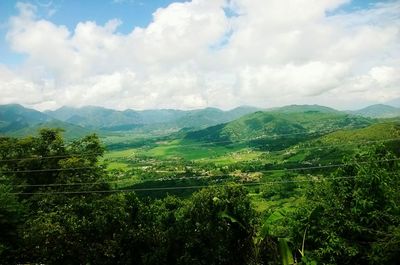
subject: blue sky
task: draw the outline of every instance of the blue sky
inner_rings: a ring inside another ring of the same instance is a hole
[[[400,22],[400,0],[315,0],[303,1],[281,0],[202,0],[185,1],[159,0],[46,0],[12,1],[0,1],[0,104],[17,103],[40,109],[55,108],[65,105],[96,105],[121,109],[172,108],[188,109],[208,107],[232,108],[239,105],[250,105],[269,107],[290,104],[319,104],[348,109],[389,101],[400,96]],[[109,29],[105,25],[113,19],[123,22],[118,27]],[[154,12],[160,7],[162,11],[153,17]],[[136,27],[142,28],[130,35]]]
[[[48,19],[56,24],[64,25],[73,30],[77,24],[82,21],[94,21],[98,24],[103,24],[110,20],[115,18],[120,19],[123,23],[117,30],[122,33],[129,33],[135,26],[143,27],[147,25],[151,22],[153,13],[159,8],[165,7],[174,2],[184,2],[184,0],[92,0],[35,0],[31,1],[19,1],[34,4],[38,9],[38,16]],[[6,29],[7,21],[9,17],[17,15],[18,11],[16,8],[17,1],[7,1],[0,1],[0,33],[1,37],[0,44],[0,62],[14,66],[22,62],[26,57],[23,55],[14,53],[8,46],[5,40]]]
[[[159,8],[163,8],[174,2],[185,2],[185,0],[83,0],[34,0],[30,1],[19,1],[34,4],[38,9],[38,16],[49,20],[57,24],[66,26],[70,29],[74,29],[77,24],[82,21],[94,21],[98,24],[102,25],[111,19],[116,18],[122,20],[122,25],[118,27],[118,32],[123,33],[128,33],[132,31],[134,27],[146,27],[152,20],[152,14]],[[0,1],[0,33],[1,37],[0,42],[0,62],[14,67],[23,62],[26,57],[24,55],[13,52],[9,47],[5,40],[7,20],[18,13],[16,6],[17,1]],[[380,1],[372,0],[353,0],[333,12],[349,12],[356,10],[370,8],[370,5]]]

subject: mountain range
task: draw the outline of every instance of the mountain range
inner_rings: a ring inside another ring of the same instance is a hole
[[[226,111],[215,108],[209,108],[194,110],[182,110],[168,109],[136,111],[131,109],[122,111],[92,106],[87,106],[79,108],[63,107],[53,111],[46,111],[42,112],[15,104],[0,105],[0,134],[7,135],[22,136],[30,134],[44,127],[58,127],[64,129],[64,135],[68,138],[80,137],[93,132],[108,134],[118,132],[142,132],[147,133],[155,131],[178,131],[184,129],[184,131],[197,131],[198,136],[204,135],[206,132],[210,133],[208,137],[215,139],[242,139],[244,134],[256,137],[260,132],[277,133],[281,130],[298,133],[304,131],[309,131],[316,119],[320,119],[319,124],[326,128],[334,127],[337,122],[346,125],[350,124],[367,123],[361,117],[376,118],[391,118],[400,116],[400,108],[387,105],[373,105],[360,110],[343,112],[327,107],[316,105],[292,105],[278,108],[266,109],[244,106]],[[189,133],[188,138],[194,135]],[[361,116],[357,120],[356,116]],[[243,124],[247,125],[244,129]]]
[[[42,112],[24,107],[17,104],[10,104],[6,105],[0,105],[0,134],[20,136],[32,133],[43,127],[58,127],[65,130],[64,134],[67,138],[78,137],[85,135],[91,132],[104,133],[110,133],[118,131],[137,131],[146,132],[156,130],[178,130],[185,128],[199,129],[234,120],[242,116],[259,110],[258,108],[243,106],[228,111],[224,111],[216,108],[208,108],[189,111],[168,109],[139,111],[131,110],[121,111],[92,106],[87,106],[80,108],[66,107],[62,107],[54,111],[46,111]]]

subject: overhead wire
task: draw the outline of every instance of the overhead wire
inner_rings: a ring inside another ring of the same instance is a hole
[[[327,134],[336,132],[344,130],[357,129],[361,129],[369,127],[367,126],[363,127],[357,126],[353,127],[347,127],[339,128],[335,130],[328,130],[312,131],[302,132],[283,134],[263,134],[259,136],[245,139],[237,141],[230,139],[232,140],[214,141],[209,141],[202,143],[186,143],[168,144],[168,146],[195,146],[212,145],[222,143],[230,143],[234,144],[251,142],[252,141],[263,140],[267,138],[276,138],[289,136],[300,135],[310,135]],[[376,123],[373,125],[380,124],[386,124],[384,123]],[[206,140],[208,139],[204,139],[202,140]]]
[[[11,162],[15,161],[32,160],[42,160],[47,159],[64,158],[68,158],[81,157],[93,155],[101,155],[104,153],[89,152],[91,153],[84,153],[74,154],[62,155],[44,156],[36,156],[24,157],[5,159],[0,159],[0,162]]]
[[[44,172],[63,171],[69,171],[87,169],[94,169],[99,167],[89,166],[91,167],[80,167],[62,168],[43,169],[24,170],[5,171],[0,171],[0,174],[4,174],[21,173],[29,173]]]
[[[342,177],[331,177],[314,179],[302,180],[283,181],[261,182],[226,183],[205,185],[180,186],[166,187],[141,188],[123,189],[96,190],[84,191],[86,190],[78,191],[64,191],[32,192],[14,192],[9,194],[18,195],[29,195],[38,194],[42,195],[55,194],[82,194],[105,193],[113,193],[130,192],[153,191],[177,190],[192,189],[197,189],[213,187],[221,187],[234,185],[245,186],[252,186],[271,185],[289,183],[294,183],[317,182],[321,182],[330,180],[345,179],[351,179],[357,176],[344,176]]]
[[[333,129],[314,131],[309,131],[293,133],[281,134],[272,134],[272,133],[260,135],[260,136],[249,138],[237,141],[230,140],[218,141],[207,141],[206,143],[182,144],[181,143],[172,145],[170,144],[167,146],[178,146],[183,145],[188,146],[195,145],[193,146],[202,145],[214,144],[223,143],[230,143],[234,144],[239,143],[244,143],[252,141],[261,140],[262,140],[266,138],[275,138],[288,136],[299,135],[310,135],[327,134],[342,131],[342,130],[361,129],[366,128],[372,125],[386,124],[390,124],[390,122],[378,122],[376,123],[371,124],[364,126],[352,126],[344,127],[332,130]],[[208,139],[204,139],[202,140],[206,140]]]
[[[258,140],[262,140],[266,138],[275,138],[287,136],[300,135],[310,135],[330,133],[341,131],[341,130],[358,129],[367,128],[365,127],[356,126],[352,127],[347,127],[339,128],[336,130],[329,130],[311,131],[294,133],[282,134],[277,134],[273,135],[269,134],[264,134],[256,137],[245,139],[238,141],[227,140],[221,141],[208,141],[204,143],[186,143],[172,144],[168,144],[168,146],[197,146],[212,145],[222,143],[230,143],[234,144],[245,143]],[[81,153],[64,155],[46,156],[34,156],[21,158],[1,159],[0,158],[0,162],[7,162],[23,160],[49,159],[56,158],[80,157],[88,155],[99,155],[103,154],[102,152],[96,153],[98,152],[89,152],[87,153]],[[375,123],[376,124],[386,124],[386,121],[381,123]]]
[[[395,141],[400,140],[400,137],[396,137],[398,138],[393,138],[377,140],[357,141],[331,145],[312,146],[308,147],[300,148],[295,147],[297,146],[290,146],[283,150],[271,151],[266,151],[271,154],[274,153],[283,153],[289,151],[286,149],[290,148],[294,148],[293,149],[298,151],[305,150],[309,150],[325,148],[344,146],[348,146],[360,144],[365,144],[385,142]],[[104,153],[82,153],[80,154],[59,155],[51,156],[43,156],[18,158],[6,159],[0,159],[0,162],[11,162],[15,161],[34,160],[40,160],[58,158],[67,158],[82,157],[92,155],[100,155]],[[183,144],[179,146],[187,147],[186,146],[188,145]],[[198,146],[201,146],[204,145],[199,143]],[[170,146],[172,145],[167,145]]]
[[[241,172],[241,174],[261,173],[285,171],[293,171],[317,169],[340,167],[340,166],[349,165],[348,164],[334,164],[291,168],[275,169],[255,171]],[[25,184],[17,185],[20,187],[44,187],[67,186],[74,186],[89,185],[113,183],[117,183],[123,181],[130,181],[127,179],[119,180],[104,182],[70,183],[32,184],[33,185]],[[0,171],[0,174],[17,173],[51,172],[52,171],[67,171],[99,168],[97,167],[76,167],[74,168],[59,168],[47,169],[27,170],[5,171]],[[306,148],[295,148],[296,151],[312,149],[318,149],[336,146],[343,146],[348,145],[373,143],[399,140],[400,138],[368,141],[355,142],[344,144],[326,146],[314,146]],[[16,161],[28,159],[43,159],[58,158],[82,156],[91,155],[95,155],[96,153],[83,153],[74,155],[76,154],[41,157],[35,157],[12,159],[6,159],[0,160],[0,162],[11,161]],[[181,180],[192,178],[200,179],[203,178],[214,178],[219,176],[212,175],[201,175],[197,176],[174,178],[167,178],[148,180],[151,181],[158,181]],[[293,133],[295,134],[269,135],[264,135],[268,137],[279,137],[292,135],[305,134],[303,133]],[[252,139],[247,139],[242,142],[248,142],[254,140],[264,139],[260,136]],[[321,131],[317,131],[313,132],[309,132],[308,134],[315,134],[323,132]],[[287,152],[287,150],[281,150],[277,151],[272,151],[268,153],[277,152]],[[392,160],[377,161],[379,162],[400,160],[398,159],[390,159]],[[233,176],[235,174],[225,174],[220,176]],[[203,145],[207,143],[200,143],[196,145]],[[346,130],[350,128],[342,128]],[[363,164],[367,162],[359,162]],[[211,144],[213,142],[206,142]],[[334,130],[329,132],[335,132]],[[183,143],[182,146],[186,146]],[[171,171],[172,174],[175,171]]]
[[[81,191],[61,191],[39,192],[15,192],[9,194],[20,195],[25,195],[42,194],[40,195],[49,194],[81,194],[104,193],[110,193],[129,192],[152,191],[178,190],[191,189],[195,189],[215,187],[228,186],[234,185],[245,186],[251,186],[272,185],[290,183],[322,182],[330,180],[347,179],[352,179],[357,176],[346,176],[344,177],[324,178],[304,180],[283,181],[261,182],[227,182],[224,184],[213,184],[203,185],[181,186],[162,187],[150,188],[144,188],[122,189],[99,190]]]
[[[332,168],[344,166],[349,165],[363,164],[370,163],[369,161],[357,161],[350,163],[346,163],[327,165],[323,165],[311,167],[303,167],[279,169],[263,170],[255,171],[239,172],[236,174],[243,174],[266,173],[270,172],[293,171],[299,171],[311,169],[317,169]],[[60,183],[38,184],[28,184],[10,185],[17,187],[43,187],[74,186],[95,185],[117,183],[129,180],[125,179],[123,180],[104,181],[92,182]],[[186,177],[172,178],[154,179],[137,183],[138,184],[149,182],[170,181],[178,180],[197,179],[207,178],[224,177],[235,177],[235,173],[226,174],[212,175],[203,175]],[[383,162],[400,161],[400,158],[389,159],[377,160],[378,163]]]

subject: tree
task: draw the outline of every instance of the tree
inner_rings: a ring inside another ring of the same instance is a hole
[[[122,236],[126,229],[129,208],[126,200],[124,194],[106,195],[99,195],[88,194],[84,195],[73,195],[62,202],[49,201],[52,207],[51,211],[48,206],[28,219],[22,229],[22,235],[24,242],[24,246],[21,256],[21,260],[28,263],[53,264],[119,264],[122,255],[120,249]]]
[[[306,203],[301,206],[294,217],[293,231],[299,249],[305,232],[305,247],[308,251],[307,255],[324,264],[397,264],[400,259],[399,237],[400,223],[400,177],[399,170],[400,164],[395,156],[381,146],[368,152],[359,154],[347,161],[347,165],[338,170],[330,179],[316,185],[307,195]]]
[[[180,228],[177,233],[177,238],[183,242],[180,256],[176,264],[232,264],[245,264],[249,261],[252,250],[252,238],[254,233],[255,215],[244,188],[237,186],[230,186],[223,188],[212,188],[204,189],[194,194],[191,199],[179,212],[178,222]]]
[[[23,220],[23,216],[25,208],[23,204],[18,201],[17,196],[13,194],[11,185],[0,184],[0,259],[1,263],[7,263],[9,264],[13,262],[13,258],[16,254],[17,250],[19,246],[20,240],[18,233],[18,228],[21,224]]]

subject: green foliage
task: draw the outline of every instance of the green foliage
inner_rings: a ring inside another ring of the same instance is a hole
[[[262,191],[263,197],[268,198],[274,197],[275,196],[279,198],[287,198],[293,195],[297,186],[294,174],[286,173],[279,178],[275,178],[274,182],[277,182],[272,185],[266,185],[262,187]]]
[[[348,165],[339,170],[332,176],[336,178],[317,185],[307,195],[308,200],[298,211],[293,218],[295,220],[293,226],[297,242],[301,243],[300,236],[305,229],[309,227],[305,242],[309,256],[324,264],[397,264],[400,256],[400,250],[392,245],[398,242],[398,228],[400,224],[400,188],[399,163],[393,155],[383,148],[377,148],[376,150],[357,155],[354,160],[350,160]]]
[[[4,184],[0,184],[0,263],[11,263],[14,255],[15,255],[18,248],[19,237],[18,232],[18,226],[22,223],[24,211],[24,206],[18,200],[16,195],[12,193],[12,188],[8,185]]]
[[[62,199],[49,197],[43,198],[40,204],[39,210],[28,219],[22,228],[22,235],[25,247],[20,255],[23,261],[31,263],[60,264],[114,264],[118,259],[120,243],[120,239],[125,228],[126,224],[128,208],[123,195],[115,195],[103,196],[87,195],[83,196],[67,197]]]
[[[279,241],[279,247],[282,260],[282,265],[289,265],[294,264],[294,262],[291,249],[289,247],[286,239],[282,238],[280,238]]]
[[[244,189],[240,187],[233,186],[225,188],[212,188],[203,190],[193,195],[191,199],[179,213],[180,226],[179,237],[185,238],[181,257],[179,257],[178,264],[246,264],[250,257],[252,247],[253,225],[255,214],[250,205],[250,201]]]
[[[10,186],[2,186],[0,214],[2,227],[0,255],[2,261],[6,260],[11,263],[78,264],[183,264],[244,264],[250,260],[254,230],[255,215],[245,189],[237,186],[203,189],[186,200],[167,197],[163,200],[141,201],[133,194],[97,194],[91,192],[97,190],[108,191],[108,185],[102,183],[107,173],[99,164],[99,157],[104,151],[98,138],[94,134],[66,144],[58,131],[45,129],[39,132],[39,136],[21,139],[1,138],[1,169],[10,173],[1,178]],[[50,184],[73,184],[75,185],[53,186]],[[26,209],[26,215],[22,215],[21,209]],[[72,194],[62,192],[79,192]]]
[[[273,168],[294,167],[310,153],[287,149],[283,154],[274,155],[243,149],[245,145],[234,145],[231,156],[225,155],[230,146],[219,146],[215,151],[221,156],[189,161],[173,156],[181,154],[207,156],[207,149],[186,148],[182,143],[196,143],[188,140],[178,141],[152,139],[134,149],[111,153],[103,160],[104,148],[96,135],[91,135],[66,143],[58,130],[43,129],[35,136],[21,139],[0,138],[0,214],[0,263],[13,264],[23,263],[64,264],[234,264],[293,264],[297,258],[300,264],[395,264],[399,260],[400,220],[399,163],[396,156],[387,151],[399,149],[395,143],[389,142],[373,151],[359,151],[367,148],[346,149],[349,153],[360,152],[352,159],[346,159],[346,165],[331,175],[332,179],[315,183],[311,181],[325,178],[329,173],[320,171],[321,176],[298,173],[290,174],[281,171],[269,174],[250,172]],[[314,121],[319,126],[324,126],[336,119],[330,126],[334,129],[343,126],[367,124],[369,120],[354,118],[328,110],[316,111],[311,108],[300,114],[293,114],[290,109],[280,114],[255,113],[260,122],[246,124],[250,130],[259,131],[268,127],[281,126],[282,131],[309,130]],[[362,129],[333,133],[318,139],[325,143],[342,143],[356,138],[373,139],[396,137],[399,130],[395,123],[387,123]],[[124,184],[115,184],[118,189],[143,189],[137,195],[132,192],[114,194],[107,182],[111,180],[127,180]],[[129,163],[126,172],[117,170],[110,172],[102,165],[103,161]],[[285,139],[281,137],[274,142],[278,149],[297,142],[303,142],[306,138]],[[228,181],[250,184],[266,181],[278,184],[245,188],[240,185],[227,185]],[[329,153],[315,151],[316,156],[326,155],[325,160],[333,161]],[[312,147],[320,142],[314,140],[306,142]],[[217,186],[203,189],[194,186],[209,186],[213,184]],[[148,155],[152,152],[158,153],[158,157]],[[317,165],[323,158],[312,162]],[[241,161],[241,157],[247,157],[248,161]],[[195,178],[202,174],[207,178]],[[259,209],[260,217],[253,209]],[[68,184],[60,186],[46,184]],[[334,154],[342,150],[338,147]]]

